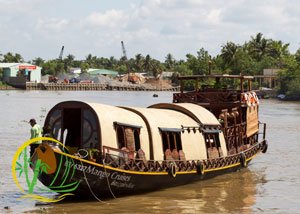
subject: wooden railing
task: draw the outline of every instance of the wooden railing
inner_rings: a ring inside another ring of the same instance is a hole
[[[246,143],[244,139],[247,138],[246,133],[246,122],[239,124],[227,127],[223,127],[222,130],[224,134],[225,142],[226,140],[227,151],[231,154],[237,153],[245,149],[243,146],[247,144]]]
[[[223,91],[211,90],[207,90],[205,91],[195,92],[175,93],[173,95],[173,103],[180,103],[184,102],[197,103],[209,103],[236,102],[240,102],[241,96],[239,92],[235,90],[227,90]]]
[[[167,172],[170,168],[171,163],[175,164],[178,171],[192,171],[198,169],[199,164],[203,163],[205,167],[205,170],[213,169],[216,168],[225,167],[239,163],[241,163],[241,155],[245,155],[246,159],[247,159],[262,151],[265,146],[266,142],[262,141],[253,145],[247,149],[242,152],[231,155],[226,156],[212,159],[200,160],[175,160],[169,161],[165,160],[159,161],[150,160],[132,159],[127,159],[124,157],[107,153],[104,160],[104,164],[112,167],[117,168],[133,171],[156,172]]]

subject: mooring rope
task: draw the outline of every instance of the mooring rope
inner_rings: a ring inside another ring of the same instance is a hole
[[[107,181],[107,184],[109,188],[110,192],[114,199],[117,199],[113,193],[110,185],[109,182],[106,170],[105,160],[103,157],[102,163],[103,161],[103,166],[104,168]]]
[[[90,191],[97,201],[98,200],[100,202],[107,204],[109,203],[103,201],[97,197],[90,186],[90,185],[87,179],[85,172],[85,170],[83,170],[83,172],[84,178],[87,184]],[[81,158],[82,156],[78,153],[74,154],[79,156],[80,164],[81,162],[82,169],[84,169],[83,162],[82,164]]]

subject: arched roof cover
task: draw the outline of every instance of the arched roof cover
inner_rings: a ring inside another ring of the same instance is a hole
[[[176,110],[184,113],[188,115],[198,122],[199,123],[205,125],[215,125],[220,126],[220,124],[216,117],[209,111],[203,107],[199,105],[190,103],[178,103],[174,104],[170,103],[162,103],[158,104],[155,104],[148,107],[149,108],[169,109]]]

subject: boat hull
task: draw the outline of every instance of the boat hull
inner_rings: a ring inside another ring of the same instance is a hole
[[[241,154],[232,155],[232,160],[226,161],[224,157],[223,165],[217,163],[213,164],[203,161],[204,167],[201,172],[195,168],[190,168],[185,170],[175,167],[175,173],[170,171],[170,164],[164,171],[138,170],[127,170],[121,167],[113,167],[103,163],[97,163],[82,159],[62,152],[56,151],[47,145],[41,145],[37,150],[43,150],[43,153],[47,153],[47,150],[52,150],[49,154],[55,157],[48,158],[44,158],[45,162],[49,159],[55,158],[56,168],[54,172],[50,174],[43,172],[39,175],[38,179],[46,186],[54,192],[63,193],[69,192],[74,194],[79,197],[96,197],[100,198],[113,197],[125,195],[137,194],[190,183],[197,181],[211,178],[223,174],[233,172],[245,167],[251,161],[254,156],[263,151],[265,142],[263,141],[253,146],[242,154],[246,154],[246,165],[240,161]],[[34,155],[33,162],[40,158],[39,155]]]

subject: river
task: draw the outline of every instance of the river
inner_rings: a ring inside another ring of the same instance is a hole
[[[300,102],[283,102],[275,100],[261,100],[260,107],[260,121],[267,123],[267,137],[269,144],[269,148],[266,154],[261,154],[255,157],[248,168],[229,174],[219,176],[215,178],[178,187],[166,189],[145,194],[108,200],[101,202],[95,200],[89,201],[75,201],[69,200],[54,204],[45,204],[24,199],[18,200],[23,195],[14,182],[11,169],[13,157],[16,151],[29,137],[30,125],[26,122],[31,118],[36,118],[39,124],[43,124],[47,112],[58,102],[68,100],[76,100],[116,105],[144,107],[161,102],[172,102],[172,92],[155,92],[159,95],[155,99],[152,92],[119,92],[93,91],[89,92],[77,91],[59,91],[55,92],[39,91],[0,91],[0,173],[0,213],[45,213],[183,213],[300,213],[300,158],[299,154],[300,150]],[[20,184],[26,184],[21,179]]]

